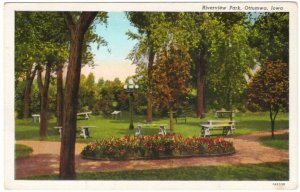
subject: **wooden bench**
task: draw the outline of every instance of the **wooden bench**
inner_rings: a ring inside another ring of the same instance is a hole
[[[90,137],[90,133],[89,128],[95,128],[95,126],[80,126],[81,130],[81,132],[80,136],[83,136],[84,138],[85,139],[89,137]]]
[[[211,136],[211,130],[222,130],[222,134],[225,135],[233,134],[235,130],[235,123],[234,121],[218,120],[210,120],[206,123],[208,124],[200,124],[201,128],[201,130],[200,135],[204,137],[209,136]]]
[[[32,114],[33,122],[36,123],[38,121],[40,124],[40,114]]]
[[[177,124],[178,123],[182,122],[186,123],[187,121],[187,116],[191,115],[192,111],[191,109],[186,108],[184,109],[183,109],[176,111],[175,115],[174,113],[174,118]]]
[[[112,115],[112,119],[116,119],[121,118],[122,114],[122,112],[120,111],[114,111],[110,114]]]
[[[166,130],[166,126],[164,125],[160,125],[160,130],[158,134],[161,135],[166,135],[167,134]]]
[[[53,128],[57,129],[60,135],[61,138],[62,136],[62,126],[56,126]]]
[[[148,123],[144,124],[139,124],[136,132],[136,135],[142,134],[142,129],[145,127],[149,127],[147,128],[154,127],[156,128],[157,126],[159,129],[159,130],[158,134],[162,135],[166,135],[166,131],[167,125],[165,124],[157,124]]]
[[[136,136],[144,134],[143,133],[142,127],[143,126],[139,125],[138,124],[137,129],[135,133]]]
[[[233,118],[234,116],[235,118],[235,112],[231,111],[216,111],[215,113],[215,117],[218,118],[229,118],[232,122]]]
[[[77,113],[77,116],[82,117],[86,120],[90,119],[89,118],[89,115],[93,112],[80,112],[82,113]]]
[[[179,123],[181,121],[185,123],[187,122],[187,118],[186,114],[175,114],[175,118],[174,116],[176,123]]]

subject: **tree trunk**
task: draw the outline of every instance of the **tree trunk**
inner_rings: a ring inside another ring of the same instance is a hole
[[[204,97],[205,75],[205,69],[206,65],[204,57],[203,51],[200,51],[199,60],[197,64],[197,117],[199,118],[203,118],[205,117],[204,106]]]
[[[275,125],[275,121],[273,120],[271,120],[271,127],[272,137],[274,140],[274,133]]]
[[[47,120],[48,112],[48,91],[43,91],[41,94],[41,101],[40,118],[40,137],[43,139],[47,137],[47,132],[48,124]]]
[[[77,24],[74,24],[71,15],[66,12],[63,14],[66,23],[71,33],[70,51],[68,68],[65,88],[64,97],[64,102],[63,106],[64,112],[63,124],[61,145],[60,160],[60,179],[76,179],[75,164],[75,152],[76,130],[77,123],[76,120],[78,93],[80,79],[82,52],[83,45],[84,35],[90,25],[96,16],[98,12],[82,12]]]
[[[279,107],[275,107],[271,105],[269,110],[271,123],[271,130],[272,138],[274,139],[275,122],[275,120],[279,110]]]
[[[40,136],[43,140],[46,136],[47,138],[47,132],[48,124],[47,120],[48,112],[48,92],[50,81],[50,77],[52,61],[48,61],[46,65],[46,69],[45,78],[44,84],[43,85],[42,78],[42,69],[43,68],[39,67],[38,72],[38,77],[37,79],[39,87],[41,99],[40,114]]]
[[[175,113],[171,110],[169,113],[170,123],[170,132],[173,133],[174,133],[174,121],[173,114]]]
[[[24,95],[23,102],[23,118],[29,118],[30,112],[30,101],[32,85],[36,72],[36,66],[32,72],[31,67],[28,71],[27,69],[26,75],[26,79]]]
[[[62,126],[63,124],[63,64],[60,64],[57,69],[57,126]]]
[[[147,122],[150,123],[152,122],[153,116],[153,110],[152,101],[153,103],[152,94],[152,73],[154,58],[155,54],[153,49],[151,46],[149,55],[148,70],[148,84],[147,101]]]

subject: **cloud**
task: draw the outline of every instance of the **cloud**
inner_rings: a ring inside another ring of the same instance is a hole
[[[94,62],[97,65],[93,68],[88,66],[86,66],[81,69],[81,73],[85,75],[88,75],[91,71],[94,75],[96,80],[100,79],[98,78],[102,78],[105,80],[113,80],[118,77],[121,81],[125,81],[126,78],[135,74],[135,72],[136,66],[131,64],[131,61],[127,60],[98,60]]]

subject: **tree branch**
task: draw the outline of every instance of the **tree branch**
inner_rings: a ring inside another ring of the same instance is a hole
[[[75,25],[71,16],[69,12],[63,12],[63,16],[66,24],[70,31],[72,36],[73,36],[73,35],[75,31]]]
[[[76,26],[76,30],[78,30],[80,32],[85,32],[93,21],[96,16],[97,16],[98,12],[82,12],[80,16],[79,20]]]
[[[37,67],[36,65],[31,73],[30,79],[32,79],[33,80],[37,71]]]

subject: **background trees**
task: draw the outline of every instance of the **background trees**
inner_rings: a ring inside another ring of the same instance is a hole
[[[48,92],[52,71],[56,64],[64,62],[67,54],[67,29],[64,24],[62,19],[56,12],[19,12],[16,16],[16,24],[17,28],[16,37],[16,64],[18,73],[15,74],[21,75],[25,67],[26,71],[26,84],[24,94],[24,110],[23,115],[26,119],[29,115],[29,101],[31,91],[31,87],[36,71],[37,73],[37,80],[40,93],[40,116],[41,120],[40,127],[40,133],[41,137],[45,137],[47,133],[48,96]],[[44,81],[42,77],[43,70],[45,72],[43,75]],[[25,22],[26,26],[23,26]],[[17,80],[20,77],[16,77]]]
[[[248,105],[249,109],[256,110],[267,110],[270,112],[271,130],[272,134],[272,138],[274,138],[275,119],[280,109],[287,110],[289,102],[289,71],[288,64],[279,62],[275,62],[273,63],[269,62],[262,66],[262,68],[258,71],[250,82],[247,93],[248,101]]]
[[[244,105],[242,97],[247,86],[247,75],[256,64],[255,59],[256,51],[249,45],[250,27],[250,23],[245,13],[174,13],[170,12],[166,13],[153,13],[128,13],[129,18],[139,30],[142,35],[129,33],[130,37],[139,39],[138,45],[130,55],[134,62],[139,64],[137,70],[137,77],[147,79],[147,96],[149,102],[149,94],[151,92],[151,100],[155,100],[153,93],[158,91],[151,85],[151,90],[149,93],[149,84],[155,80],[149,80],[149,76],[154,77],[156,72],[153,70],[158,61],[158,53],[162,50],[167,49],[168,44],[174,42],[185,45],[191,58],[189,62],[191,75],[192,78],[188,85],[195,87],[196,113],[199,118],[203,117],[205,112],[204,109],[206,103],[207,108],[225,108],[229,110],[239,106],[240,108]],[[156,53],[149,69],[149,56],[149,49]],[[151,68],[151,76],[148,74]],[[148,64],[145,68],[145,62]]]
[[[272,13],[265,13],[260,15],[256,20],[252,27],[251,34],[251,45],[257,49],[259,53],[259,57],[257,59],[260,63],[265,63],[269,61],[281,61],[288,64],[289,62],[289,13],[274,12]]]

